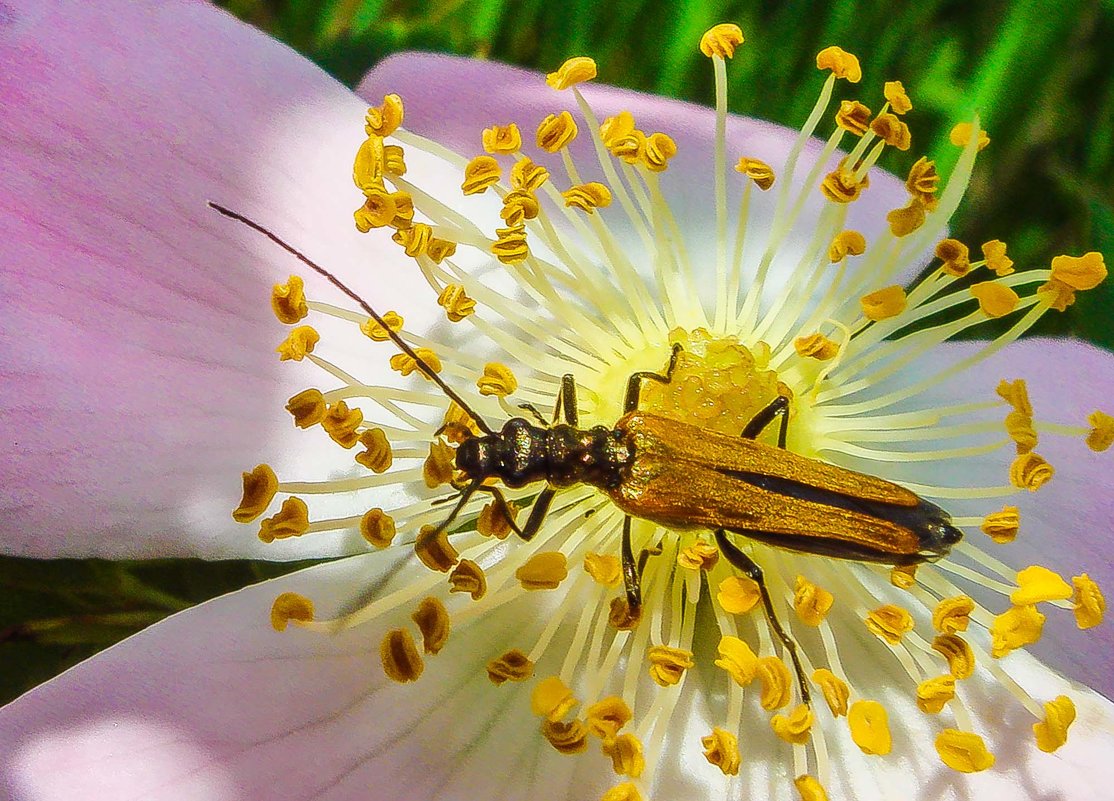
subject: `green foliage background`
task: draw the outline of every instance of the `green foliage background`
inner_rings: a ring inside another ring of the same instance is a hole
[[[1019,269],[1046,266],[1053,255],[1098,250],[1114,265],[1114,85],[1110,44],[1114,39],[1114,0],[918,0],[914,2],[786,0],[776,3],[703,0],[563,0],[444,0],[440,2],[373,0],[223,0],[229,11],[291,45],[348,85],[355,85],[366,70],[389,53],[412,49],[462,54],[551,71],[568,55],[593,55],[604,82],[706,103],[712,98],[711,69],[695,47],[702,32],[716,22],[735,21],[748,38],[729,68],[732,110],[799,127],[815,99],[815,52],[833,43],[859,55],[864,67],[861,97],[879,97],[884,80],[902,79],[916,107],[908,118],[914,132],[914,149],[887,157],[885,167],[902,175],[921,152],[935,158],[945,176],[958,153],[946,141],[952,124],[977,110],[993,141],[978,164],[968,199],[954,223],[955,235],[974,246],[993,237],[1006,240]],[[242,562],[157,561],[153,562],[43,561],[2,558],[0,562],[0,703],[145,626],[203,600],[304,565]],[[1062,315],[1049,315],[1039,333],[1077,335],[1114,351],[1114,281],[1107,282]]]

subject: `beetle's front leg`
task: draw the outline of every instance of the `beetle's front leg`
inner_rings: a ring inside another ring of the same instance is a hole
[[[778,441],[778,448],[786,449],[786,444],[790,402],[785,396],[779,395],[765,407],[754,416],[741,433],[741,438],[756,439],[762,432],[776,417],[780,417],[780,423]]]
[[[632,374],[628,380],[628,385],[624,405],[624,415],[636,410],[639,404],[642,379],[652,380],[665,384],[670,383],[678,360],[679,354],[683,349],[681,343],[675,343],[672,348],[672,353],[665,374],[661,374],[650,371],[640,371]]]

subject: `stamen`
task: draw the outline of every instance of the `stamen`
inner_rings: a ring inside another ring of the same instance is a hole
[[[408,630],[404,629],[393,629],[386,634],[380,644],[380,657],[385,674],[394,681],[404,683],[416,681],[424,670],[424,663]]]
[[[892,739],[888,724],[888,716],[884,707],[876,701],[868,700],[859,700],[852,704],[848,710],[847,717],[852,739],[865,754],[885,756],[892,750]]]
[[[311,600],[297,593],[287,592],[279,595],[273,603],[270,615],[272,627],[277,631],[284,631],[289,623],[297,624],[314,621],[314,607]]]
[[[1054,700],[1044,704],[1045,719],[1033,725],[1034,734],[1038,748],[1044,752],[1051,753],[1057,750],[1067,742],[1067,731],[1076,718],[1076,712],[1074,704],[1067,696],[1060,695]]]
[[[279,488],[278,480],[272,468],[265,464],[259,464],[252,471],[242,473],[243,493],[240,504],[232,513],[233,519],[240,523],[250,523],[263,514],[274,498]]]
[[[972,773],[989,769],[995,762],[995,757],[987,750],[984,742],[979,735],[954,729],[945,729],[936,738],[935,745],[942,762],[949,767],[959,772]]]
[[[436,597],[426,597],[421,602],[411,618],[418,627],[423,637],[423,649],[426,654],[435,655],[442,649],[447,641],[450,631],[449,615],[443,604]]]

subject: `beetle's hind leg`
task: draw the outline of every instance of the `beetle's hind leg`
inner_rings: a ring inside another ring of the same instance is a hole
[[[683,348],[680,343],[675,343],[672,348],[672,353],[665,373],[661,374],[650,371],[640,371],[632,374],[629,379],[624,404],[625,415],[638,409],[641,389],[641,383],[643,379],[652,380],[665,384],[670,384],[678,359],[679,355]]]
[[[632,520],[631,516],[624,516],[621,547],[621,562],[628,612],[631,620],[636,621],[641,617],[641,573],[639,566],[634,557],[631,539],[631,528]]]
[[[803,704],[811,706],[810,694],[798,653],[797,645],[782,626],[775,613],[770,595],[766,586],[761,568],[746,554],[728,539],[724,529],[716,529],[715,534],[716,541],[722,555],[727,559],[729,563],[755,582],[758,586],[765,613],[771,627],[790,655],[796,675]]]
[[[790,403],[787,397],[779,395],[765,407],[754,416],[741,433],[741,438],[756,439],[775,418],[780,417],[780,423],[778,441],[778,448],[786,449],[786,444]]]

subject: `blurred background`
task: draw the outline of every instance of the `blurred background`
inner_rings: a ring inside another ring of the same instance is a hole
[[[907,118],[914,132],[914,148],[905,153],[888,152],[883,166],[903,176],[920,153],[928,153],[946,176],[958,152],[946,139],[953,124],[977,110],[993,141],[977,167],[968,196],[954,221],[954,235],[973,247],[994,237],[1005,240],[1018,269],[1046,267],[1053,255],[1099,250],[1114,264],[1114,80],[1110,44],[1114,39],[1114,0],[921,0],[904,3],[809,0],[726,2],[719,0],[562,0],[443,0],[436,2],[381,0],[226,0],[218,5],[292,46],[350,87],[385,55],[404,50],[447,52],[551,71],[570,55],[590,55],[598,62],[602,82],[704,103],[712,99],[712,71],[696,47],[701,33],[716,22],[738,22],[748,38],[728,69],[732,111],[799,127],[816,100],[815,52],[834,43],[858,55],[863,65],[862,97],[880,96],[884,80],[902,80],[915,106]],[[305,563],[203,562],[189,560],[122,562],[0,559],[0,704],[160,618],[206,599],[300,567]],[[1114,351],[1114,281],[1108,281],[1061,315],[1047,315],[1036,334],[1079,336]]]

